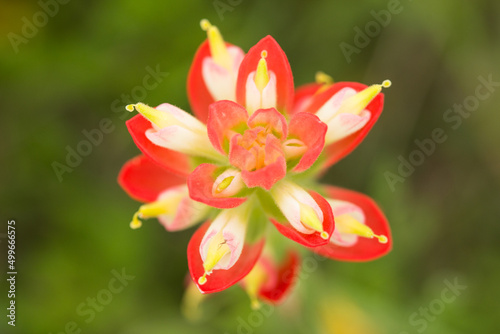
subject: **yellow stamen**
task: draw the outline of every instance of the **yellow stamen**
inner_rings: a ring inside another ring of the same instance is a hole
[[[387,88],[391,86],[391,80],[385,80],[380,84],[376,84],[370,86],[353,96],[348,98],[344,101],[339,109],[338,113],[349,113],[359,115],[374,98],[381,92],[382,88]]]
[[[258,299],[258,294],[261,288],[267,279],[267,275],[265,270],[262,264],[257,263],[247,276],[244,279],[245,289],[249,297],[251,302],[251,306],[253,310],[257,310],[261,307],[261,303]]]
[[[332,77],[321,71],[318,71],[315,76],[315,81],[317,84],[321,84],[321,87],[317,90],[315,94],[318,94],[323,92],[329,88],[333,83],[334,82]]]
[[[269,81],[269,75],[267,65],[267,63],[265,59],[267,56],[267,52],[268,51],[264,50],[261,53],[261,58],[258,63],[254,81],[261,94],[263,90],[267,85]]]
[[[130,104],[126,106],[126,110],[130,112],[134,111],[134,109],[150,121],[159,127],[162,128],[176,124],[178,125],[180,124],[173,116],[168,113],[160,111],[147,105],[140,102],[135,104]]]
[[[228,177],[227,177],[218,184],[215,191],[218,194],[225,190],[231,183],[233,180],[235,176],[230,176]]]
[[[377,238],[380,243],[384,244],[388,242],[388,238],[384,235],[375,235],[371,228],[355,219],[352,215],[345,214],[335,217],[336,228],[339,232],[344,233],[356,234],[362,237],[369,238]]]
[[[232,67],[232,60],[228,51],[226,45],[222,36],[219,30],[216,26],[211,25],[207,19],[203,19],[200,23],[202,30],[206,31],[210,49],[211,55],[214,62],[230,71]]]
[[[306,205],[301,205],[300,212],[300,217],[301,221],[305,226],[310,228],[320,233],[321,237],[325,240],[329,238],[329,234],[323,230],[323,225],[321,221],[319,219],[316,213],[310,206]]]
[[[213,269],[222,258],[227,255],[231,253],[231,251],[225,240],[221,229],[212,239],[209,244],[206,258],[203,265],[205,271],[203,275],[198,280],[198,284],[201,285],[205,284],[207,281],[207,275],[210,275]]]
[[[145,219],[155,217],[165,214],[173,214],[176,207],[171,201],[163,200],[158,200],[160,201],[153,202],[146,204],[142,205],[139,209],[134,215],[130,225],[131,228],[134,229],[140,228],[142,225],[142,221],[138,218]]]

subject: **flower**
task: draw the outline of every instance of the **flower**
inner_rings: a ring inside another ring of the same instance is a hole
[[[187,247],[188,264],[191,278],[202,293],[219,292],[239,282],[249,294],[253,307],[257,307],[260,300],[276,303],[282,300],[292,288],[298,270],[299,258],[297,251],[291,250],[280,256],[276,250],[285,239],[278,241],[270,237],[272,225],[284,236],[324,256],[337,260],[356,261],[372,260],[388,253],[392,242],[387,221],[379,207],[367,196],[350,190],[316,184],[314,177],[347,155],[361,142],[378,118],[383,108],[382,87],[390,87],[390,82],[368,86],[353,82],[334,83],[330,77],[322,73],[317,73],[316,82],[294,89],[292,72],[285,53],[272,37],[266,36],[245,54],[240,48],[225,42],[218,29],[203,19],[201,25],[208,37],[196,53],[188,77],[188,95],[192,109],[197,118],[171,104],[165,103],[153,108],[141,102],[126,106],[127,110],[139,112],[126,123],[131,136],[143,154],[127,162],[120,172],[119,183],[134,198],[145,202],[132,217],[131,228],[139,228],[144,219],[156,217],[168,231],[177,231],[205,221],[194,233]]]

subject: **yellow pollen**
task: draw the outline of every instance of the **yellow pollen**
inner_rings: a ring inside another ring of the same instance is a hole
[[[371,228],[355,219],[354,217],[348,214],[344,214],[339,216],[335,217],[336,228],[339,232],[344,233],[356,234],[356,235],[367,238],[377,238],[380,243],[384,244],[388,242],[388,238],[384,235],[375,235]]]
[[[232,60],[228,51],[226,45],[222,36],[219,30],[216,26],[211,25],[207,19],[203,19],[200,23],[202,30],[206,31],[210,49],[211,55],[215,63],[229,70],[233,69],[232,68]]]
[[[385,80],[380,84],[375,84],[370,86],[359,92],[355,95],[348,98],[343,102],[338,112],[339,113],[349,113],[359,115],[377,95],[381,92],[382,88],[388,88],[392,84],[390,80]]]
[[[198,279],[198,283],[201,285],[205,284],[207,280],[206,276],[211,274],[212,270],[223,257],[231,253],[231,251],[226,241],[223,236],[222,230],[220,230],[212,239],[209,244],[206,258],[203,264],[204,269],[205,273]]]
[[[261,93],[262,93],[263,89],[266,87],[269,82],[269,76],[266,59],[268,54],[266,50],[261,51],[261,58],[258,63],[256,73],[254,79],[256,86]]]
[[[220,193],[226,189],[230,185],[233,180],[235,176],[229,176],[220,182],[217,186],[215,191],[217,192],[215,193]]]
[[[322,238],[327,240],[329,236],[328,233],[323,230],[323,225],[321,221],[319,219],[316,213],[310,206],[306,205],[301,205],[300,210],[300,219],[303,224],[307,227],[312,229],[320,233]]]

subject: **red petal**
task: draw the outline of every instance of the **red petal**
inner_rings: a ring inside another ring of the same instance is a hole
[[[273,271],[272,272],[268,272],[269,278],[264,286],[260,289],[259,294],[260,297],[272,303],[278,303],[283,300],[283,298],[291,292],[291,289],[296,281],[299,270],[300,259],[299,254],[293,251],[289,251],[281,266],[278,268],[274,265],[270,263],[266,267]]]
[[[134,141],[140,150],[153,161],[173,173],[183,176],[187,176],[191,171],[189,160],[187,156],[181,153],[158,146],[153,143],[147,138],[145,134],[147,130],[152,128],[151,123],[143,116],[138,114],[130,119],[126,123],[127,127]]]
[[[267,63],[268,71],[273,71],[276,76],[277,98],[277,109],[282,113],[291,112],[294,91],[292,71],[286,55],[277,42],[271,36],[267,36],[260,40],[256,45],[251,48],[241,63],[238,75],[236,93],[237,102],[245,107],[246,103],[246,84],[248,76],[254,71],[256,71],[258,63],[261,58],[262,51],[267,50]]]
[[[379,117],[383,109],[384,94],[380,93],[374,98],[366,108],[370,111],[371,115],[370,119],[366,125],[359,131],[339,141],[332,144],[325,148],[325,154],[327,158],[323,168],[326,168],[339,161],[353,151],[366,136],[373,126]],[[349,87],[359,92],[366,88],[367,86],[363,84],[354,82],[340,82],[335,84],[334,84],[324,92],[319,94],[314,97],[306,111],[312,113],[316,113],[319,109],[325,103],[342,88]]]
[[[308,108],[312,100],[316,93],[323,85],[316,83],[311,83],[309,84],[303,85],[299,87],[295,90],[293,109],[291,114],[293,114],[304,111]]]
[[[392,247],[392,239],[389,225],[386,218],[381,210],[371,198],[363,194],[353,191],[337,187],[327,187],[326,190],[329,196],[334,199],[346,201],[354,204],[360,207],[364,211],[366,225],[370,227],[376,235],[384,235],[389,239],[386,244],[379,243],[376,239],[372,239],[360,237],[355,245],[350,247],[343,247],[330,243],[324,246],[313,248],[314,252],[333,259],[349,261],[367,261],[376,259],[388,253]]]
[[[209,106],[209,113],[207,125],[208,135],[212,145],[222,153],[227,153],[227,149],[229,148],[229,144],[231,133],[241,127],[246,127],[246,123],[248,119],[248,113],[242,106],[232,101],[225,100],[221,101],[217,101]]]
[[[265,242],[264,238],[254,244],[245,244],[239,258],[233,266],[227,270],[214,270],[207,278],[207,282],[202,285],[198,285],[198,280],[204,273],[203,262],[199,250],[200,244],[206,232],[210,225],[209,221],[199,228],[193,235],[188,245],[187,253],[188,265],[191,277],[202,293],[211,293],[223,290],[233,285],[239,281],[249,273],[259,258]]]
[[[267,129],[273,132],[268,132],[272,134],[277,138],[283,140],[287,137],[287,122],[284,116],[280,113],[274,108],[270,108],[266,109],[259,109],[252,114],[248,120],[248,127],[253,128],[260,126]]]
[[[307,150],[304,154],[299,162],[293,169],[294,172],[301,172],[309,168],[316,160],[321,153],[323,149],[325,141],[325,135],[328,128],[326,124],[319,120],[318,116],[308,113],[302,112],[293,115],[290,121],[289,130],[289,136],[300,140],[307,146]]]
[[[316,232],[311,234],[305,234],[298,231],[293,227],[289,223],[283,224],[271,218],[271,221],[276,227],[281,234],[288,238],[308,247],[315,247],[325,245],[329,243],[328,239],[326,240],[321,238],[320,234]],[[315,192],[309,190],[309,193],[317,203],[322,211],[324,216],[323,227],[324,231],[328,233],[331,237],[335,226],[333,214],[330,206],[328,202],[322,196]]]
[[[200,164],[188,177],[187,181],[190,197],[194,200],[218,208],[234,208],[246,201],[246,198],[230,197],[224,198],[214,197],[212,193],[213,185],[216,179],[216,173],[218,166],[211,164]]]
[[[160,193],[171,187],[185,183],[185,178],[172,174],[145,156],[138,156],[126,162],[120,171],[118,178],[118,182],[127,193],[133,198],[140,201],[149,202],[155,201]]]

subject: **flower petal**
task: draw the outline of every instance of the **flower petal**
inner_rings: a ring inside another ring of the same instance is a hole
[[[326,191],[331,198],[352,203],[362,209],[364,216],[366,225],[372,229],[375,234],[384,235],[389,239],[387,243],[381,243],[374,239],[359,237],[355,245],[348,247],[343,247],[332,243],[319,247],[313,248],[313,251],[319,254],[336,260],[353,261],[367,261],[376,259],[388,253],[392,247],[392,239],[389,226],[386,218],[381,210],[371,198],[363,194],[353,191],[336,187],[325,187]]]
[[[151,122],[141,115],[136,115],[126,122],[127,127],[137,147],[147,156],[156,163],[175,174],[186,176],[190,173],[192,169],[190,165],[189,159],[186,155],[156,145],[147,138],[146,133],[148,130],[153,129]]]
[[[168,171],[145,156],[140,155],[134,158],[125,163],[125,164],[120,171],[118,178],[118,182],[127,193],[133,198],[140,201],[149,202],[155,201],[161,193],[167,189],[185,183],[185,178],[173,174]]]
[[[294,172],[301,172],[309,168],[314,163],[321,153],[323,149],[325,141],[325,135],[327,131],[327,125],[319,120],[319,118],[313,114],[301,112],[293,115],[290,121],[289,130],[289,137],[299,139],[307,148],[307,149],[298,163],[293,169]]]
[[[187,86],[187,90],[190,104],[193,111],[200,120],[205,123],[207,122],[208,114],[208,106],[216,100],[216,99],[209,90],[203,76],[203,62],[207,57],[211,57],[210,48],[208,41],[206,41],[201,44],[196,53],[188,75]],[[239,67],[240,60],[237,59],[244,53],[239,48],[228,43],[226,45],[230,54],[234,56],[235,63],[234,65]],[[236,74],[238,69],[233,69]]]
[[[303,233],[289,223],[281,223],[274,219],[270,219],[281,234],[288,238],[308,247],[315,247],[328,244],[330,240],[322,238],[319,233]],[[317,193],[310,191],[309,193],[321,211],[323,216],[323,229],[330,237],[334,230],[335,226],[333,214],[330,205],[322,196]],[[286,210],[296,211],[291,207],[287,207]],[[283,212],[285,208],[280,208],[284,214],[289,214],[289,212]],[[294,212],[300,216],[300,207],[298,212]]]
[[[306,111],[312,101],[312,99],[318,91],[323,85],[319,83],[310,83],[298,87],[295,91],[293,107],[291,114],[293,114],[301,112]]]
[[[364,139],[379,117],[383,108],[384,94],[380,93],[370,102],[366,108],[370,113],[370,120],[359,130],[344,138],[325,147],[324,153],[327,158],[323,168],[326,168],[337,162],[346,156],[355,149],[356,146]],[[368,87],[364,84],[353,82],[340,82],[334,84],[328,89],[312,98],[310,105],[306,108],[305,112],[315,113],[332,97],[341,90],[345,88],[353,88],[357,93]]]
[[[214,197],[213,190],[214,183],[217,177],[218,166],[211,164],[200,164],[189,176],[187,182],[190,196],[193,200],[210,205],[210,206],[218,208],[231,208],[236,207],[246,201],[246,198],[234,197]]]
[[[164,214],[157,216],[157,218],[167,231],[177,231],[186,229],[196,224],[205,218],[210,208],[206,205],[195,201],[190,198],[187,187],[184,183],[183,185],[167,189],[158,196],[158,201],[175,202],[176,204],[174,214]]]
[[[266,57],[268,71],[274,73],[276,77],[276,108],[279,112],[284,113],[290,112],[292,106],[294,89],[292,72],[286,55],[277,42],[271,36],[267,36],[260,40],[256,45],[251,48],[241,63],[238,76],[236,94],[237,102],[243,106],[247,106],[247,83],[249,75],[256,70],[259,62],[262,57],[262,51],[267,51],[267,59]]]
[[[213,146],[222,153],[229,152],[229,143],[234,133],[238,133],[245,129],[248,118],[248,113],[242,106],[232,101],[217,101],[209,106],[209,113],[207,125],[209,139]]]
[[[198,284],[198,279],[203,276],[205,272],[202,258],[200,254],[200,244],[211,224],[207,222],[198,229],[193,235],[189,243],[187,252],[188,256],[188,264],[191,277],[202,293],[211,293],[223,290],[233,285],[239,281],[249,273],[259,258],[264,244],[264,239],[252,244],[245,243],[239,257],[232,267],[226,270],[214,270],[208,278],[206,283],[202,285]]]
[[[267,282],[262,287],[259,292],[260,297],[270,302],[275,304],[280,302],[290,293],[293,286],[298,277],[300,258],[297,252],[293,251],[289,251],[279,267],[275,264],[270,262],[266,265],[268,277]]]
[[[253,128],[260,126],[264,128],[272,134],[277,138],[283,141],[287,136],[287,122],[284,116],[278,112],[275,108],[270,108],[266,109],[260,109],[253,113],[248,120],[248,127]]]

